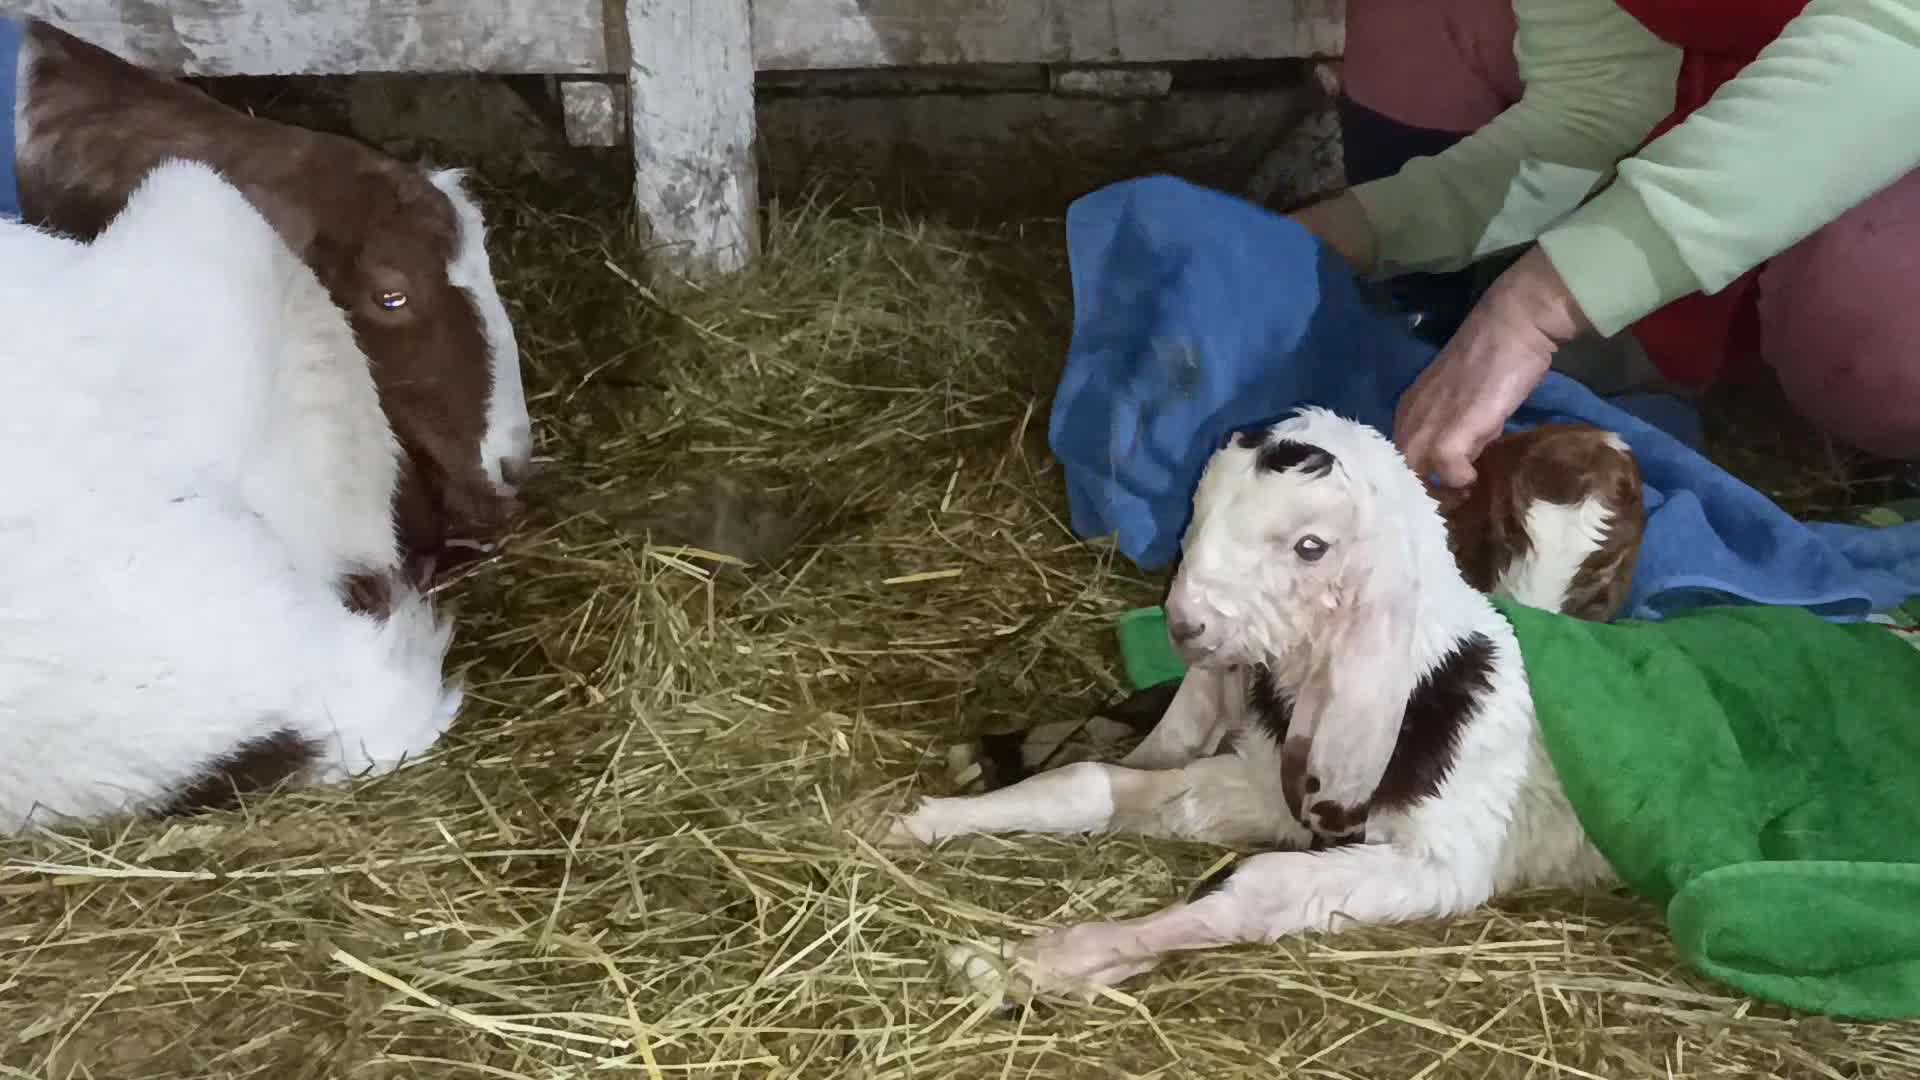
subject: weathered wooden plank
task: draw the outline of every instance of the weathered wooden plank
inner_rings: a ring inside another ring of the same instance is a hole
[[[755,57],[760,70],[822,69],[988,63],[1055,63],[1170,62],[1218,59],[1268,59],[1339,55],[1344,46],[1344,0],[755,0]]]
[[[569,74],[609,73],[607,10],[619,18],[619,0],[333,0],[0,0],[0,10],[42,18],[128,59],[161,70],[194,76],[462,72]]]
[[[627,0],[632,60],[628,81],[636,173],[634,194],[654,249],[655,268],[692,279],[727,273],[747,265],[757,248],[757,182],[753,155],[756,126],[750,8],[752,0]]]
[[[988,215],[1056,214],[1068,201],[1098,186],[1145,172],[1168,172],[1227,191],[1241,191],[1277,144],[1296,148],[1274,175],[1263,177],[1262,197],[1291,200],[1326,189],[1323,166],[1304,127],[1322,121],[1317,96],[1303,87],[1221,91],[1189,91],[1157,98],[1070,97],[1042,92],[937,94],[900,97],[763,96],[759,106],[762,126],[758,155],[765,183],[789,200],[801,198],[821,172],[872,177],[880,188],[904,187],[948,206],[975,206]]]
[[[164,70],[200,75],[349,74],[365,72],[486,72],[625,76],[628,66],[624,0],[0,0],[0,10],[42,16],[125,57]],[[1333,56],[1342,52],[1343,0],[754,0],[752,15],[754,64],[762,71],[962,64],[1147,62]]]
[[[1164,67],[1112,67],[1080,68],[1060,66],[1050,69],[1049,87],[1053,93],[1068,97],[1112,99],[1151,99],[1165,97],[1171,90],[1173,78],[1172,71]]]
[[[657,248],[658,268],[691,277],[730,272],[750,262],[757,244],[754,72],[989,64],[1101,64],[1337,55],[1342,50],[1342,0],[551,0],[0,0],[0,11],[40,16],[137,63],[188,75],[233,75],[482,72],[626,78],[639,210]],[[620,99],[610,87],[580,86],[567,97],[568,130],[579,140],[603,144]]]

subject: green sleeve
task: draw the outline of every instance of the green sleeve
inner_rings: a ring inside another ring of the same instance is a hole
[[[1609,177],[1615,163],[1632,152],[1672,109],[1681,52],[1654,36],[1611,0],[1515,0],[1515,54],[1525,89],[1521,100],[1441,155],[1410,160],[1396,175],[1351,188],[1374,233],[1374,275],[1457,269],[1483,256],[1527,244],[1576,207]]]
[[[1717,291],[1920,165],[1920,0],[1813,0],[1785,32],[1708,103],[1618,168],[1618,178],[1607,190],[1541,237],[1541,245],[1598,331],[1610,335],[1694,290]]]

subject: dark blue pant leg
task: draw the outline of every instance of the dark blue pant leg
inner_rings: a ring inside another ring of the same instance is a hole
[[[1458,142],[1463,135],[1406,125],[1362,105],[1342,93],[1337,104],[1343,144],[1343,164],[1349,186],[1395,175],[1408,160],[1438,154]],[[1444,274],[1404,274],[1383,284],[1387,301],[1408,314],[1417,335],[1433,343],[1445,342],[1456,331],[1476,297],[1479,272],[1472,267]]]

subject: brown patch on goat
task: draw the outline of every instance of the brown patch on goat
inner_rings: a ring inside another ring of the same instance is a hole
[[[1583,562],[1570,584],[1563,612],[1601,622],[1613,618],[1625,607],[1631,588],[1646,527],[1642,474],[1632,454],[1602,443],[1589,454],[1587,477],[1589,489],[1599,494],[1613,512],[1603,541]]]
[[[1571,507],[1590,497],[1597,497],[1612,511],[1605,536],[1575,574],[1559,611],[1591,622],[1611,620],[1626,605],[1645,525],[1641,475],[1633,456],[1614,445],[1618,437],[1590,425],[1558,424],[1504,435],[1493,442],[1476,459],[1477,482],[1465,492],[1435,492],[1449,531],[1449,543],[1463,577],[1477,590],[1491,593],[1509,568],[1532,552],[1533,544],[1526,530],[1527,509],[1539,501]]]
[[[1335,463],[1333,455],[1322,448],[1313,445],[1285,439],[1270,442],[1263,436],[1256,443],[1244,434],[1239,440],[1239,445],[1259,449],[1255,467],[1270,472],[1298,471],[1316,478],[1323,478],[1331,474]]]
[[[1297,820],[1311,827],[1305,813],[1305,798],[1310,788],[1316,792],[1319,787],[1318,780],[1308,775],[1310,742],[1305,738],[1282,738],[1280,742],[1281,790],[1289,812]],[[1292,702],[1288,699],[1286,717],[1290,726]]]
[[[321,744],[290,729],[282,729],[242,743],[229,753],[208,763],[200,776],[151,813],[154,818],[235,809],[242,797],[268,791],[302,777],[320,761]]]
[[[1363,836],[1368,815],[1368,807],[1351,808],[1341,806],[1329,800],[1321,800],[1308,807],[1308,815],[1311,819],[1311,830],[1317,844],[1336,846],[1354,841]]]
[[[1254,722],[1281,746],[1282,789],[1290,808],[1313,837],[1313,850],[1323,850],[1361,841],[1369,815],[1377,809],[1404,810],[1436,794],[1457,760],[1459,739],[1491,685],[1493,642],[1477,632],[1459,642],[1434,668],[1423,676],[1408,699],[1392,755],[1373,797],[1363,806],[1344,806],[1329,800],[1308,801],[1319,789],[1318,780],[1307,774],[1307,742],[1300,739],[1288,740],[1293,703],[1265,666],[1255,667],[1249,688],[1249,708]]]
[[[386,619],[391,611],[393,596],[393,581],[389,575],[378,573],[358,573],[348,575],[340,582],[340,591],[344,605],[352,612],[380,619]]]
[[[418,169],[348,137],[303,129],[241,114],[186,83],[151,72],[46,23],[33,21],[26,34],[33,61],[20,90],[26,139],[17,162],[24,220],[88,240],[102,231],[149,172],[169,158],[186,158],[210,164],[239,188],[312,269],[347,316],[369,361],[386,415],[413,463],[401,475],[396,512],[402,542],[411,553],[438,546],[446,538],[491,539],[506,528],[514,507],[496,494],[478,462],[492,380],[487,343],[471,299],[447,279],[459,236],[453,203]],[[389,311],[378,298],[390,290],[406,293],[405,305]]]
[[[1493,641],[1478,632],[1456,642],[1454,648],[1431,670],[1422,676],[1408,702],[1396,744],[1383,777],[1366,809],[1402,810],[1437,794],[1457,758],[1460,737],[1492,685]]]

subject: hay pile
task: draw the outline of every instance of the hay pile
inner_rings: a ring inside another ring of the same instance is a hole
[[[497,256],[518,311],[549,472],[542,513],[503,559],[473,568],[453,589],[472,694],[465,717],[431,762],[361,788],[280,796],[226,817],[44,837],[0,847],[0,1076],[15,1077],[994,1077],[1901,1077],[1920,1072],[1920,1026],[1870,1029],[1783,1019],[1680,974],[1656,920],[1620,898],[1529,897],[1469,920],[1182,959],[1125,988],[1132,999],[998,1019],[948,984],[932,962],[946,943],[1091,917],[1145,912],[1182,892],[1220,852],[1126,840],[976,841],[933,859],[863,847],[845,831],[866,810],[938,781],[943,750],[983,726],[1073,716],[1116,690],[1110,619],[1155,592],[1102,548],[1077,545],[1063,520],[1060,476],[1043,451],[1046,408],[1068,321],[1057,224],[971,236],[872,213],[804,210],[777,217],[764,270],[726,291],[656,302],[637,287],[618,174],[535,192],[536,205],[496,199]],[[735,486],[729,511],[775,548],[794,538],[739,495],[800,506],[808,533],[777,566],[744,568],[650,544],[634,528],[697,513],[718,477]]]

